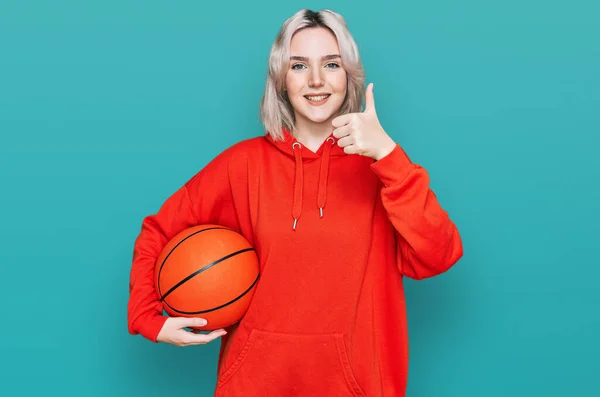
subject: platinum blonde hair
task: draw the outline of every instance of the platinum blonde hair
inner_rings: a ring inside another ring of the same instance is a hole
[[[323,10],[316,12],[306,9],[301,9],[284,22],[278,33],[270,51],[265,89],[260,104],[260,116],[267,133],[275,140],[283,140],[282,128],[292,131],[295,123],[294,111],[285,91],[285,79],[289,68],[291,40],[295,33],[303,29],[315,27],[321,27],[330,30],[336,38],[339,46],[342,66],[347,74],[347,94],[337,115],[360,111],[364,94],[365,73],[359,54],[357,45],[348,29],[345,19],[339,14],[330,10]]]

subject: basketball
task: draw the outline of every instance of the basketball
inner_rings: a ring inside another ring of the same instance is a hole
[[[164,310],[172,317],[198,317],[205,318],[209,324],[196,329],[208,331],[229,326],[239,321],[247,310],[259,278],[259,264],[257,255],[254,249],[242,235],[230,229],[217,225],[199,225],[184,230],[168,241],[158,257],[155,267],[155,285]]]

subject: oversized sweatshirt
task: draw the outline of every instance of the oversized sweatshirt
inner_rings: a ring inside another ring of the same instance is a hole
[[[161,205],[157,212],[143,219],[141,231],[134,244],[128,308],[128,327],[131,334],[140,334],[154,342],[166,319],[153,284],[154,265],[163,246],[181,230],[199,224],[217,224],[233,229],[246,237],[256,250],[260,265],[260,278],[248,309],[241,321],[227,329],[228,333],[222,337],[217,370],[216,397],[350,397],[396,397],[405,395],[409,355],[403,278],[422,279],[443,273],[456,263],[463,254],[461,239],[456,227],[431,190],[428,174],[424,168],[412,162],[400,145],[379,161],[358,155],[346,155],[331,135],[315,153],[297,141],[284,129],[285,141],[276,141],[265,135],[244,140],[225,149],[188,180]]]

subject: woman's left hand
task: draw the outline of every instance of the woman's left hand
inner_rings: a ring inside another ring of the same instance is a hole
[[[343,148],[345,153],[350,154],[357,154],[374,158],[375,160],[379,160],[392,152],[396,144],[383,129],[378,119],[376,112],[373,91],[373,83],[369,83],[365,95],[365,110],[360,113],[351,113],[339,116],[332,120],[332,124],[334,128],[333,134],[338,140],[338,145]]]

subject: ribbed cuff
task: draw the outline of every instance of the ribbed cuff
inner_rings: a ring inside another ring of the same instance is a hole
[[[139,329],[139,333],[144,337],[157,344],[157,337],[164,324],[168,318],[167,316],[159,315],[154,315],[144,321]]]
[[[396,144],[395,148],[387,155],[379,160],[372,163],[371,168],[380,179],[386,187],[402,182],[408,175],[411,171],[419,167],[411,162],[408,156],[400,146]]]

